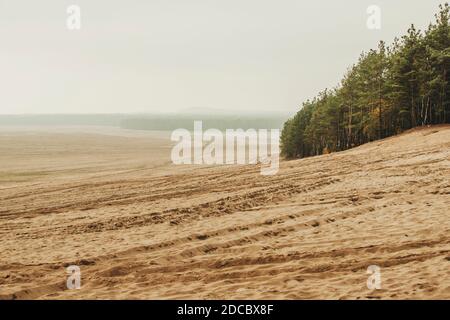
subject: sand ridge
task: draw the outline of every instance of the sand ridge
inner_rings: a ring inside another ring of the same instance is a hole
[[[0,132],[0,238],[0,297],[6,299],[340,299],[449,299],[450,292],[450,125],[419,129],[343,152],[298,160],[281,162],[280,171],[275,176],[262,176],[258,166],[175,166],[170,163],[170,143],[162,137],[102,135],[98,133],[46,133]],[[82,287],[78,290],[67,290],[65,268],[73,264],[80,265]],[[381,267],[382,289],[371,291],[366,286],[368,265],[377,265]]]

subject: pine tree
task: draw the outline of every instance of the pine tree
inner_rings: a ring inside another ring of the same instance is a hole
[[[449,4],[440,5],[435,23],[430,25],[424,33],[411,26],[403,37],[395,39],[391,46],[387,46],[382,40],[376,49],[361,54],[357,63],[348,70],[337,89],[321,91],[317,97],[304,103],[298,113],[285,123],[281,137],[281,153],[288,158],[313,156],[327,152],[344,150],[367,142],[397,134],[407,129],[420,125],[450,123],[450,84],[449,80],[450,56],[450,47]]]

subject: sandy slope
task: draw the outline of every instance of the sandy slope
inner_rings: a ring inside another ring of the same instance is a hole
[[[285,299],[450,298],[450,126],[443,126],[418,130],[341,153],[281,163],[280,172],[274,176],[260,176],[258,166],[208,167],[173,166],[169,164],[170,147],[164,137],[103,135],[99,134],[0,132],[0,298],[54,299],[93,298],[97,299],[122,298],[152,299],[169,298],[248,298]],[[66,290],[65,266],[78,263],[82,272],[82,287],[78,290]],[[381,267],[382,290],[371,291],[366,288],[367,267],[374,264]]]

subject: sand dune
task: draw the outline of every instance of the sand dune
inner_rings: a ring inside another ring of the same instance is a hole
[[[343,152],[293,161],[282,161],[278,175],[262,177],[258,166],[173,166],[169,161],[170,145],[166,137],[157,136],[67,132],[17,131],[0,130],[0,297],[6,299],[268,299],[450,299],[450,125],[420,129]],[[66,267],[74,264],[81,267],[81,289],[68,290],[66,286]],[[381,269],[382,289],[371,291],[366,286],[368,265],[378,265]]]

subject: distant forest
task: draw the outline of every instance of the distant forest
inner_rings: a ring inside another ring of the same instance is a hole
[[[229,129],[247,129],[251,128],[256,129],[281,129],[284,123],[288,118],[288,114],[282,113],[275,114],[271,113],[261,114],[262,113],[248,114],[214,113],[213,109],[209,114],[203,113],[141,114],[39,114],[9,115],[0,115],[0,126],[108,126],[119,127],[124,129],[143,130],[171,131],[180,128],[184,128],[188,130],[193,130],[194,121],[198,120],[202,120],[204,130],[211,128],[222,130]]]
[[[288,116],[284,115],[275,115],[271,114],[263,115],[226,115],[186,114],[185,115],[159,116],[147,116],[124,119],[121,123],[121,127],[126,129],[145,130],[174,130],[180,128],[184,128],[188,130],[194,130],[194,121],[201,120],[203,125],[204,130],[211,128],[222,130],[231,129],[238,129],[240,128],[246,130],[251,128],[256,129],[266,128],[273,129],[281,129]]]
[[[285,122],[281,136],[281,152],[287,158],[300,158],[343,150],[369,142],[391,136],[414,127],[435,124],[450,123],[450,88],[449,83],[450,47],[449,4],[439,6],[440,11],[436,16],[436,20],[423,32],[411,26],[405,36],[398,38],[388,47],[383,40],[378,44],[378,48],[362,53],[358,61],[347,72],[339,85],[331,90],[326,89],[318,94],[313,100],[306,101],[294,117]]]

